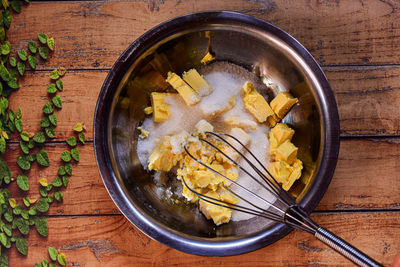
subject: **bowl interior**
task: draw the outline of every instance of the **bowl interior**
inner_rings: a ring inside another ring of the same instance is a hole
[[[211,238],[216,240],[237,239],[264,231],[273,224],[262,218],[253,218],[248,221],[231,222],[217,227],[198,212],[195,206],[176,203],[177,195],[165,193],[165,185],[172,186],[168,182],[161,184],[155,183],[150,174],[141,167],[136,151],[138,133],[136,129],[146,117],[142,110],[150,104],[149,92],[166,90],[169,86],[165,81],[168,70],[179,74],[191,68],[198,68],[206,50],[210,49],[215,53],[217,61],[226,61],[239,65],[256,74],[269,88],[266,93],[271,97],[282,91],[290,91],[294,96],[299,98],[299,103],[288,114],[283,121],[295,129],[294,144],[299,147],[298,156],[304,163],[303,175],[290,190],[290,194],[299,201],[304,197],[313,181],[322,153],[324,129],[321,123],[321,113],[314,90],[315,83],[309,75],[305,66],[298,59],[296,53],[275,36],[266,32],[252,29],[243,25],[215,24],[195,26],[156,41],[140,53],[128,68],[124,69],[125,75],[119,85],[110,109],[108,140],[111,160],[115,174],[128,193],[130,201],[146,217],[157,222],[170,231],[197,239]],[[130,106],[123,103],[128,97]]]

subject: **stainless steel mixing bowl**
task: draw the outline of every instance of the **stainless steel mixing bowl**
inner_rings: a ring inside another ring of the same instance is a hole
[[[166,73],[171,70],[179,74],[187,69],[199,67],[201,58],[209,47],[214,52],[218,61],[227,61],[237,64],[258,75],[270,88],[267,93],[272,96],[281,91],[290,90],[293,95],[299,98],[299,102],[283,120],[296,130],[293,142],[299,147],[298,157],[304,162],[303,174],[290,191],[306,212],[310,213],[321,199],[329,184],[336,165],[339,147],[339,123],[337,109],[333,93],[325,76],[316,62],[306,49],[287,33],[272,25],[259,19],[238,13],[220,11],[222,12],[204,12],[186,15],[168,21],[150,30],[130,45],[117,61],[106,78],[99,96],[95,113],[94,128],[94,146],[98,167],[106,188],[120,211],[135,225],[150,237],[166,245],[185,252],[202,255],[214,256],[231,255],[249,252],[275,242],[290,232],[291,228],[284,225],[270,222],[262,218],[253,218],[248,221],[231,222],[217,227],[201,215],[194,206],[177,204],[174,200],[175,195],[160,196],[160,187],[142,167],[137,157],[136,148],[138,135],[136,129],[144,118],[143,108],[149,105],[149,92],[154,91],[161,91],[167,88],[165,81]]]

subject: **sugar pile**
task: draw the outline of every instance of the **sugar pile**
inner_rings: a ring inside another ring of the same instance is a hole
[[[146,118],[141,126],[150,133],[147,139],[138,139],[137,151],[139,159],[144,168],[147,169],[148,159],[150,155],[157,146],[156,139],[162,139],[163,136],[177,134],[184,130],[190,133],[194,131],[196,123],[202,119],[208,120],[214,127],[214,131],[219,132],[225,132],[229,133],[231,127],[224,123],[225,119],[233,116],[237,116],[254,121],[256,120],[245,109],[241,92],[243,84],[247,81],[252,82],[257,90],[261,93],[267,89],[258,77],[243,68],[233,64],[225,62],[217,62],[203,67],[198,70],[213,89],[213,93],[205,97],[195,106],[187,106],[180,96],[166,96],[165,102],[170,105],[170,118],[164,122],[158,123],[154,123],[152,117]],[[252,140],[249,148],[266,168],[269,164],[269,142],[267,136],[269,129],[266,125],[259,124],[256,130],[248,132]],[[241,171],[237,182],[255,193],[261,195],[264,199],[274,202],[274,197],[267,192],[258,184],[254,182],[251,178]],[[233,190],[253,202],[251,203],[265,207],[267,206],[259,200],[254,198],[248,193],[232,185]],[[233,97],[235,105],[228,111],[214,117],[207,115],[227,104]],[[234,211],[232,214],[232,220],[237,221],[247,219],[254,216],[243,213]],[[245,206],[249,206],[244,201],[240,200],[237,204]],[[241,160],[241,164],[247,169],[250,167]]]

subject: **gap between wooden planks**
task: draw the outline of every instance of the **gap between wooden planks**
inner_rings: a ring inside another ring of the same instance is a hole
[[[260,1],[242,0],[222,1],[199,1],[195,0],[177,1],[172,0],[160,1],[78,1],[56,2],[35,2],[23,7],[21,14],[15,15],[9,32],[10,42],[18,49],[26,48],[27,42],[36,36],[33,35],[45,30],[47,34],[55,38],[57,51],[61,52],[50,58],[47,66],[56,67],[62,65],[69,69],[110,68],[125,48],[146,31],[162,22],[175,17],[193,12],[208,10],[228,10],[241,12],[255,16],[270,22],[291,34],[307,48],[322,65],[365,64],[399,64],[400,50],[396,48],[400,40],[400,3],[396,1],[381,1],[377,0],[361,1],[344,0],[340,1],[310,1],[306,0],[292,1],[276,0]]]
[[[322,244],[309,234],[296,230],[281,240],[269,246],[254,252],[242,255],[229,257],[203,257],[190,255],[177,251],[152,240],[143,234],[122,216],[67,217],[49,218],[49,235],[47,239],[41,238],[34,229],[29,235],[29,257],[23,257],[14,249],[9,250],[10,266],[33,266],[34,262],[39,262],[44,258],[48,259],[47,252],[47,245],[50,244],[67,255],[68,263],[73,266],[187,266],[191,265],[214,266],[322,266],[330,265],[341,266],[353,266],[348,261],[328,247]],[[394,257],[400,250],[400,232],[395,230],[400,228],[400,213],[383,212],[381,213],[359,213],[327,214],[312,216],[318,223],[345,239],[386,266],[390,265]]]

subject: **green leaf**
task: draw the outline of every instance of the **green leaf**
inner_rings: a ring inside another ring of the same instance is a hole
[[[36,158],[37,162],[42,166],[47,166],[45,167],[49,166],[49,160],[47,152],[43,149],[42,149],[37,153]]]
[[[55,80],[59,79],[60,76],[59,75],[57,69],[53,70],[50,74],[50,78],[53,80]]]
[[[15,224],[17,228],[20,232],[21,234],[26,235],[28,234],[30,229],[28,224],[27,221],[20,217],[18,217],[14,219]]]
[[[68,175],[72,175],[72,164],[70,163],[68,163],[64,165],[65,171]]]
[[[28,249],[28,243],[26,239],[27,238],[21,237],[20,237],[16,239],[16,244],[15,242],[18,252],[21,253],[23,255],[27,255]]]
[[[50,204],[54,201],[54,197],[50,195],[49,195],[46,200],[48,200],[46,201]]]
[[[11,14],[9,10],[7,9],[5,10],[3,10],[3,20],[4,26],[8,29],[10,27],[11,23]]]
[[[9,55],[11,50],[11,47],[9,42],[7,41],[5,41],[3,45],[0,46],[2,56],[3,55]]]
[[[63,91],[63,83],[61,79],[59,79],[56,81],[56,85],[59,91]]]
[[[4,217],[6,221],[11,222],[13,221],[13,217],[11,209],[6,209],[8,210],[4,213]]]
[[[52,125],[57,126],[57,118],[55,114],[53,113],[54,114],[50,114],[48,117],[48,118]]]
[[[46,139],[45,134],[44,135],[43,131],[38,131],[40,132],[37,132],[33,138],[33,140],[37,143],[44,143]]]
[[[30,207],[29,211],[28,212],[29,215],[33,216],[37,214],[36,209],[35,207]]]
[[[23,197],[23,202],[26,207],[29,207],[30,206],[30,202],[28,198],[27,197]]]
[[[6,38],[6,32],[3,26],[1,26],[0,29],[0,41],[2,41],[3,42]]]
[[[47,55],[47,51],[46,47],[39,47],[39,54],[41,57],[42,58],[46,60],[48,56]]]
[[[17,64],[17,68],[20,75],[23,76],[25,72],[25,63],[19,62]]]
[[[54,195],[55,199],[59,202],[63,202],[63,196],[61,191],[57,191],[57,193],[56,191]]]
[[[32,69],[36,69],[37,63],[37,61],[35,57],[31,55],[28,56],[28,61],[31,68]]]
[[[66,166],[61,165],[58,170],[58,174],[62,176],[66,174],[65,167]]]
[[[46,199],[45,198],[41,198],[37,203],[36,206],[37,210],[41,212],[47,212],[49,208],[49,205]]]
[[[23,141],[20,141],[20,145],[21,149],[24,154],[29,154],[29,149],[27,143]]]
[[[71,153],[72,157],[75,161],[79,161],[79,152],[78,148],[73,148],[72,150],[71,148]]]
[[[20,0],[12,0],[11,5],[12,9],[17,13],[20,13],[21,11],[21,4]],[[26,255],[25,253],[24,255]]]
[[[17,63],[16,59],[13,57],[9,57],[9,62],[11,67],[16,67]]]
[[[45,187],[41,185],[39,187],[39,192],[42,197],[47,197],[48,194],[47,191],[46,187]]]
[[[62,179],[63,179],[63,183],[64,187],[67,187],[69,181],[69,177],[67,176],[63,176]]]
[[[28,44],[29,49],[31,52],[31,53],[35,54],[37,51],[37,43],[34,41],[29,41]]]
[[[71,155],[69,151],[67,150],[63,152],[62,151],[60,158],[61,156],[61,159],[65,162],[70,162],[71,160]]]
[[[52,247],[49,247],[48,250],[50,258],[52,261],[56,261],[57,259],[57,254],[58,254],[56,249]]]
[[[51,263],[50,262],[49,267],[56,267],[56,264],[55,263]]]
[[[47,88],[47,92],[51,94],[56,93],[57,91],[56,85],[54,83],[50,83],[52,84],[49,84]]]
[[[62,181],[60,177],[58,176],[53,180],[52,185],[55,187],[61,187],[62,185]]]
[[[8,236],[11,237],[12,235],[12,229],[10,225],[6,224],[3,226],[4,233]]]
[[[45,237],[48,236],[48,223],[46,217],[42,216],[38,216],[34,218],[34,221],[36,229],[40,235]],[[48,205],[47,201],[46,204]]]
[[[27,59],[27,52],[24,50],[19,50],[17,53],[19,57],[22,61],[26,61]]]
[[[22,112],[20,108],[18,108],[17,113],[17,119],[21,119],[22,117]]]
[[[28,154],[28,159],[30,162],[34,162],[36,159],[36,155],[37,154],[33,153],[29,155]]]
[[[42,267],[41,264],[37,263],[35,263],[34,267]]]
[[[29,170],[31,166],[31,165],[29,161],[25,155],[19,155],[16,160],[19,167],[23,170]]]
[[[28,144],[28,148],[31,149],[33,149],[35,147],[35,143],[32,139],[30,140],[29,140]]]
[[[57,95],[53,97],[52,100],[53,103],[56,107],[61,109],[62,107],[62,101],[60,96],[58,95]]]
[[[26,220],[29,220],[29,215],[27,210],[23,209],[21,212],[21,217]]]
[[[18,175],[17,178],[17,183],[20,189],[24,191],[28,191],[29,189],[29,181],[27,176],[25,175]]]
[[[42,32],[43,33],[38,34],[38,38],[41,43],[43,44],[47,44],[47,36],[46,34]]]
[[[50,121],[48,117],[43,117],[40,123],[40,126],[44,128],[49,127],[50,125]]]
[[[2,64],[0,64],[0,75],[1,79],[2,79],[7,82],[11,80],[12,78],[9,72],[6,67]]]
[[[7,80],[7,84],[10,88],[14,89],[18,89],[19,88],[19,84],[17,79],[13,78],[15,79],[12,79],[8,81]]]
[[[47,38],[47,45],[51,51],[54,51],[55,46],[54,39],[55,38],[50,37],[52,38]]]
[[[22,130],[22,120],[20,119],[16,119],[15,122],[15,126],[19,133],[20,132],[21,134]]]
[[[6,148],[6,141],[4,137],[2,135],[0,138],[0,152],[3,153],[5,152]]]
[[[65,266],[66,266],[66,258],[64,254],[63,253],[59,253],[57,256],[57,260],[60,265]]]
[[[22,206],[18,205],[16,205],[13,210],[13,213],[16,215],[20,215],[23,209]]]
[[[29,142],[29,136],[30,136],[26,131],[22,131],[20,135],[22,140],[28,142]]]
[[[77,144],[76,138],[73,136],[66,139],[67,144],[73,147],[75,147]]]
[[[49,102],[48,102],[44,105],[43,109],[42,109],[45,114],[49,114],[53,113],[53,107],[51,103]]]
[[[44,259],[42,261],[42,266],[44,267],[48,267],[48,261]]]
[[[7,237],[4,233],[0,233],[0,241],[3,246],[5,246],[7,241]]]
[[[46,129],[45,127],[45,132],[48,137],[51,138],[55,138],[55,131],[53,127],[47,127]]]

